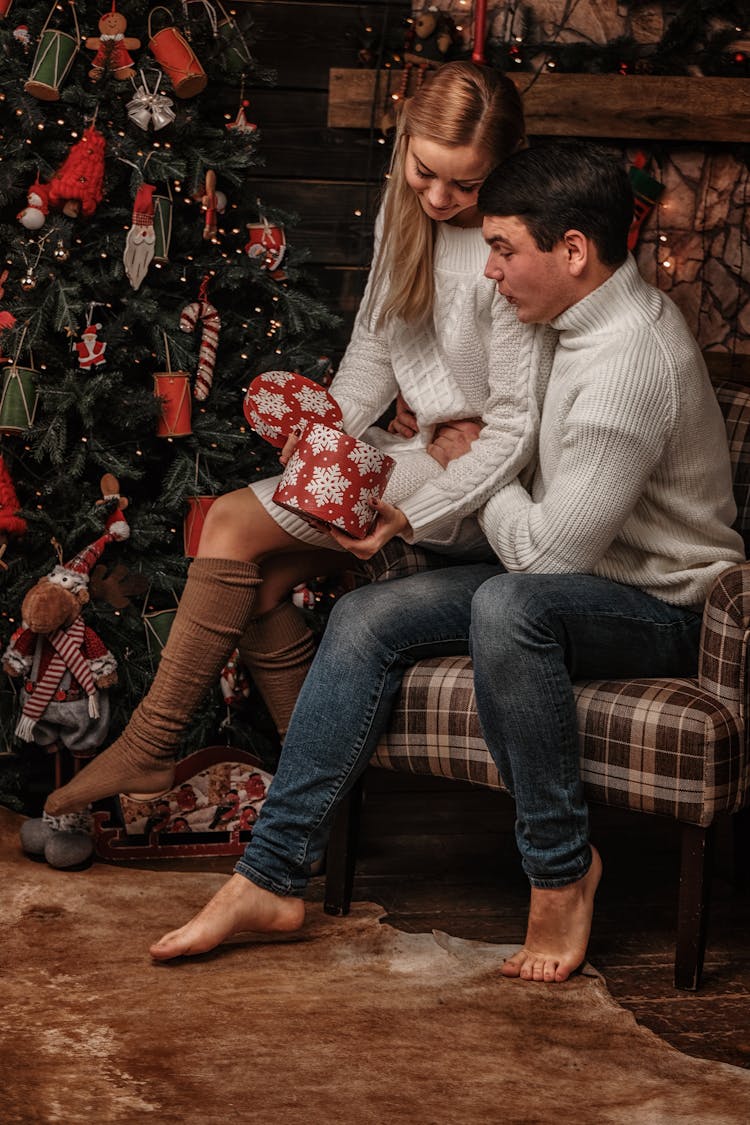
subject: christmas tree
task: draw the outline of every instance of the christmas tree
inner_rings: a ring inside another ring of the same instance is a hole
[[[130,538],[109,546],[92,572],[86,619],[118,661],[118,685],[109,691],[112,714],[108,742],[117,735],[148,685],[186,573],[185,518],[198,530],[206,499],[278,471],[278,452],[248,429],[241,406],[248,383],[263,370],[294,370],[321,381],[327,370],[325,333],[335,325],[304,272],[303,255],[285,242],[291,219],[257,196],[252,175],[262,162],[262,133],[254,127],[245,89],[270,77],[256,62],[250,28],[218,3],[157,6],[137,0],[24,3],[0,0],[0,234],[5,257],[0,276],[0,453],[21,509],[6,538],[0,573],[0,641],[4,649],[19,620],[25,592],[59,560],[67,560],[100,536],[116,498],[103,502],[102,479],[109,473],[126,501]],[[0,673],[0,801],[28,808],[53,785],[45,753],[15,737],[19,684]],[[230,719],[219,686],[189,729],[186,752],[218,738],[267,754],[273,749],[272,729],[257,707]]]

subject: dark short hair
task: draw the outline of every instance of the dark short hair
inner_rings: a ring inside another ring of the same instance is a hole
[[[487,216],[515,216],[524,222],[540,250],[548,253],[572,229],[579,230],[594,242],[603,265],[619,266],[627,256],[627,237],[633,219],[634,199],[628,175],[617,157],[604,148],[578,141],[541,142],[511,155],[490,174],[479,192],[478,207]]]

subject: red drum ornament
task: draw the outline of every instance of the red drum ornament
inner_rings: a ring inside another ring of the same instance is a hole
[[[58,5],[54,1],[41,32],[30,75],[24,86],[24,91],[41,100],[50,101],[60,100],[60,87],[70,71],[81,44],[80,33],[74,4],[70,4],[75,28],[75,35],[48,27]]]
[[[149,48],[157,62],[170,79],[175,93],[179,98],[190,98],[202,92],[207,85],[207,76],[191,47],[177,28],[172,24],[154,33],[151,26],[154,13],[160,10],[172,18],[168,8],[157,6],[150,11],[148,22]]]
[[[1,18],[9,14],[12,4],[13,0],[0,0],[0,18]]]
[[[187,436],[192,433],[191,418],[191,398],[190,381],[188,373],[181,371],[174,371],[154,373],[154,394],[161,400],[159,417],[157,421],[157,436],[168,438]]]
[[[310,421],[320,421],[327,426],[340,429],[342,425],[342,414],[337,402],[325,388],[298,373],[283,371],[268,371],[256,377],[248,388],[243,405],[245,417],[256,433],[277,448],[282,448],[292,430],[301,424]]]
[[[245,224],[249,238],[244,248],[247,255],[259,261],[261,268],[267,269],[275,280],[284,280],[287,274],[281,269],[286,251],[286,243],[284,227],[277,225],[273,225],[264,218],[261,222]]]
[[[358,539],[366,538],[378,514],[371,508],[371,501],[381,498],[395,464],[394,459],[371,445],[320,423],[309,423],[285,468],[273,498],[277,504],[309,521],[319,521],[326,525],[334,526]]]
[[[185,516],[183,540],[185,556],[189,558],[195,558],[208,511],[216,499],[214,495],[187,496],[188,511]]]

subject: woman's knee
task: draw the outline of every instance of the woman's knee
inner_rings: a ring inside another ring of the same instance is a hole
[[[325,631],[326,637],[355,650],[378,643],[388,644],[389,637],[403,621],[404,607],[403,595],[396,590],[398,583],[385,582],[363,587],[347,593],[337,600],[329,617]]]

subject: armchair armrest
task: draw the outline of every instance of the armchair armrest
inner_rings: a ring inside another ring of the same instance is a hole
[[[438,569],[459,561],[416,545],[407,544],[403,539],[393,538],[381,550],[370,559],[360,564],[362,570],[370,582],[383,581],[403,577],[423,571]]]
[[[750,638],[750,561],[728,567],[719,575],[709,593],[704,610],[699,657],[699,685],[716,696],[726,706],[740,715],[743,722],[748,711],[748,680],[747,651]]]

